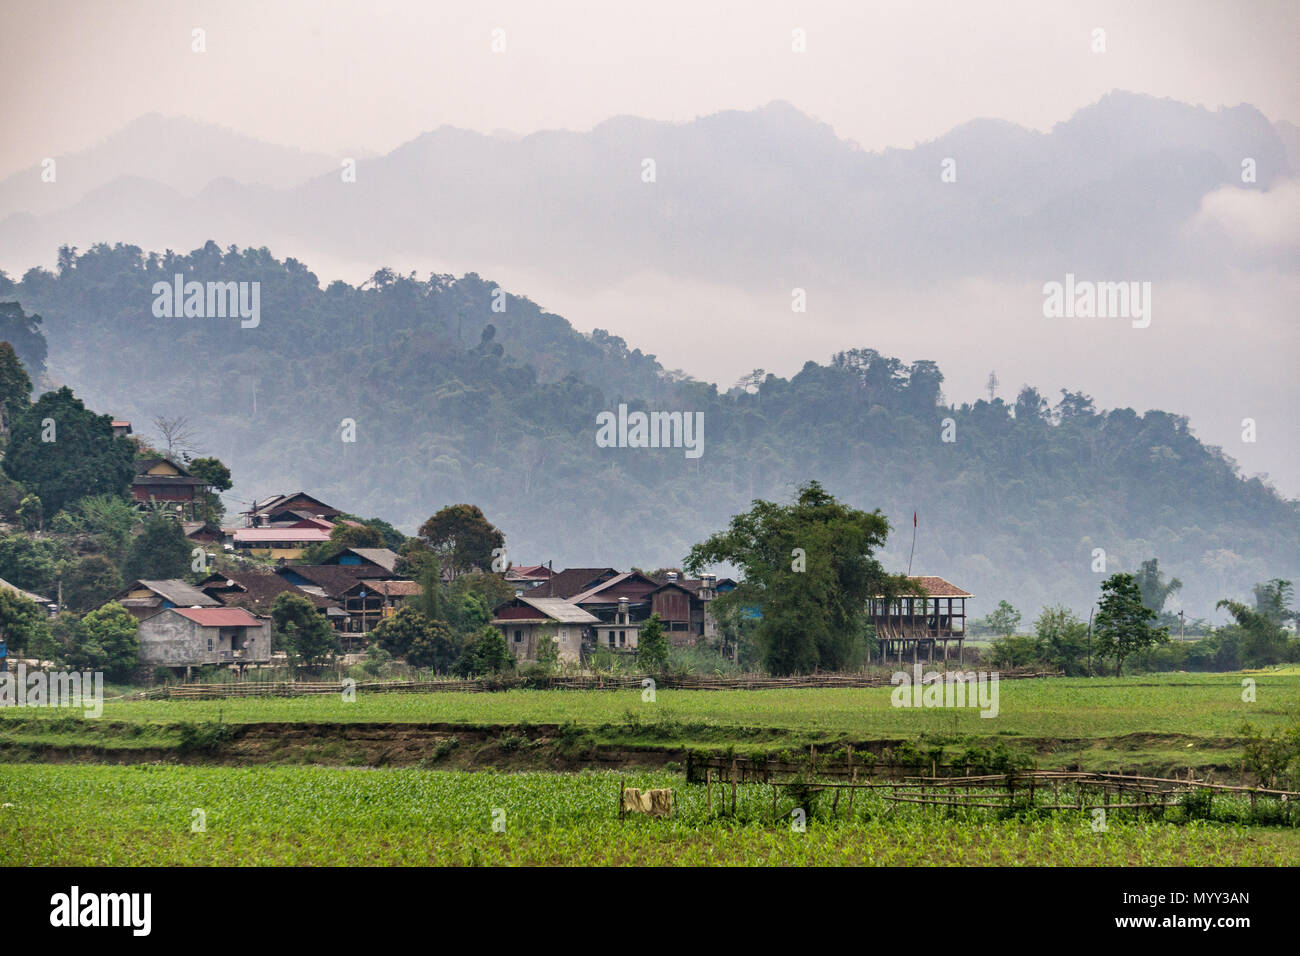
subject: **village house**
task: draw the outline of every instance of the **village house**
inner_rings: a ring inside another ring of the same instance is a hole
[[[395,575],[395,568],[401,556],[387,548],[350,548],[343,550],[322,562],[323,565],[374,569],[389,575]]]
[[[343,607],[350,620],[346,629],[350,633],[358,632],[367,633],[385,619],[391,616],[407,601],[421,593],[420,585],[416,581],[402,579],[388,580],[367,578],[358,580],[339,596]]]
[[[189,540],[206,544],[217,544],[224,543],[226,539],[226,533],[212,521],[182,521],[182,529],[185,536]]]
[[[35,603],[50,616],[54,615],[57,610],[57,603],[48,597],[21,589],[0,577],[0,589],[9,591]]]
[[[562,598],[550,597],[535,597],[530,594],[522,594],[495,609],[491,624],[501,630],[517,661],[535,661],[543,641],[551,641],[556,645],[559,660],[566,663],[578,663],[582,657],[584,641],[591,626],[599,623],[596,617]]]
[[[269,618],[260,617],[242,608],[224,607],[181,608],[172,607],[146,619],[139,624],[139,659],[142,664],[187,668],[209,664],[240,664],[269,662],[271,655],[271,623]]]
[[[340,629],[347,616],[340,604],[322,595],[304,591],[270,570],[253,569],[227,572],[214,572],[197,585],[198,589],[226,606],[243,607],[257,614],[269,614],[274,601],[280,594],[289,593],[307,600],[335,627]]]
[[[330,530],[309,526],[297,527],[267,527],[234,529],[230,536],[234,549],[252,556],[270,558],[274,560],[294,560],[301,558],[306,548],[330,540]]]
[[[495,609],[493,624],[501,629],[519,659],[533,660],[534,634],[539,627],[546,631],[558,623],[560,615],[567,615],[569,627],[583,620],[580,647],[590,650],[600,646],[618,652],[633,652],[638,647],[641,630],[649,617],[657,613],[670,644],[682,646],[717,637],[717,626],[708,608],[717,595],[736,586],[729,578],[720,583],[710,574],[696,580],[681,579],[672,571],[660,580],[638,572],[619,572],[613,568],[575,568],[556,573],[530,588],[518,587],[515,600]],[[533,631],[511,622],[533,621]],[[545,619],[536,619],[542,610],[553,616]],[[574,610],[584,613],[589,619],[573,615]]]
[[[218,607],[220,602],[201,591],[178,579],[146,580],[141,579],[134,582],[120,591],[111,599],[122,605],[137,621],[143,621],[165,610],[179,607],[186,608]]]
[[[535,565],[517,566],[513,565],[504,573],[505,581],[517,589],[530,590],[537,588],[554,576],[554,572],[546,565]]]
[[[332,619],[336,629],[346,634],[365,634],[383,619],[385,605],[395,609],[397,604],[418,592],[418,585],[384,568],[382,561],[363,561],[355,564],[283,565],[274,572],[304,593],[325,598],[342,609],[344,616]],[[401,583],[401,587],[375,589],[382,582]]]
[[[208,485],[203,479],[192,476],[183,468],[168,458],[146,458],[135,461],[136,472],[131,485],[131,493],[133,500],[142,505],[152,502],[174,505],[174,509],[185,520],[198,520],[203,512],[203,506]]]
[[[908,576],[920,589],[921,595],[910,594],[892,597],[879,596],[869,599],[868,610],[884,661],[892,656],[900,663],[906,656],[915,662],[922,653],[930,660],[934,659],[936,646],[941,644],[943,660],[948,660],[951,643],[956,643],[959,661],[964,659],[966,600],[972,598],[972,594],[938,576]]]
[[[263,528],[281,525],[291,526],[303,521],[323,521],[328,528],[343,512],[304,492],[300,491],[286,495],[275,495],[254,504],[249,510],[241,513],[245,520],[245,526],[251,528]]]

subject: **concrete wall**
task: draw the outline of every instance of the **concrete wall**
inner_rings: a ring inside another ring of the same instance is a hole
[[[271,621],[262,621],[259,627],[239,628],[204,627],[173,611],[165,611],[139,623],[140,663],[153,665],[186,666],[210,663],[251,662],[269,662],[271,651]],[[234,646],[246,641],[247,645],[241,657],[234,659],[224,653],[232,650],[232,637]],[[212,650],[208,649],[208,640],[212,640]]]

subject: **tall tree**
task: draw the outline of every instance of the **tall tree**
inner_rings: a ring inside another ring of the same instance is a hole
[[[207,486],[204,491],[204,519],[211,521],[220,521],[224,514],[224,508],[219,493],[230,490],[233,486],[230,468],[215,457],[200,457],[189,462],[187,469],[191,475],[206,482]]]
[[[1183,584],[1177,577],[1166,581],[1159,567],[1158,558],[1143,561],[1135,578],[1141,594],[1143,604],[1157,615],[1161,614],[1168,599],[1182,588]]]
[[[667,666],[669,655],[669,643],[658,614],[654,614],[641,626],[638,636],[637,658],[649,671],[661,671]]]
[[[12,345],[6,341],[0,341],[0,438],[7,438],[13,421],[31,402],[32,382],[26,370],[17,356]]]
[[[0,341],[9,342],[20,361],[32,377],[39,379],[45,370],[45,362],[47,355],[47,344],[41,329],[42,317],[35,314],[28,316],[17,302],[0,303]]]
[[[190,573],[192,546],[177,521],[164,515],[153,515],[146,520],[142,533],[133,539],[129,547],[123,569],[125,580],[183,578]]]
[[[1298,613],[1290,606],[1294,595],[1294,587],[1291,581],[1278,578],[1254,585],[1253,591],[1257,612],[1279,627],[1289,620],[1295,621]]]
[[[300,595],[284,592],[277,596],[271,606],[271,615],[275,631],[279,638],[278,643],[307,666],[315,666],[325,663],[333,656],[341,652],[341,644],[338,635],[310,601]]]
[[[161,447],[166,458],[176,461],[180,455],[187,455],[197,449],[197,436],[186,416],[155,416],[152,420],[154,427],[162,438]]]
[[[89,411],[67,386],[47,394],[15,416],[3,463],[5,473],[39,496],[47,513],[53,515],[69,503],[86,496],[98,494],[124,495],[134,474],[134,446],[127,438],[114,436],[110,417]]]
[[[694,575],[715,564],[731,564],[742,569],[744,580],[736,590],[717,599],[722,605],[757,606],[763,618],[755,630],[768,671],[780,674],[808,671],[815,667],[840,668],[849,663],[866,630],[865,606],[869,597],[900,594],[913,589],[904,576],[886,574],[874,555],[888,537],[889,523],[879,511],[863,512],[840,503],[815,480],[801,486],[793,503],[785,505],[758,499],[749,512],[734,516],[729,527],[691,548],[683,567]]]
[[[10,589],[0,587],[0,640],[4,640],[11,655],[21,651],[39,641],[47,632],[48,613],[33,601]]]
[[[468,504],[446,506],[425,522],[419,529],[419,538],[437,558],[444,575],[450,579],[476,567],[482,570],[491,570],[494,550],[504,547],[504,535],[488,521],[479,506]]]
[[[1167,628],[1152,626],[1157,614],[1143,604],[1141,592],[1134,577],[1126,573],[1117,573],[1108,578],[1101,586],[1102,595],[1095,620],[1098,653],[1102,656],[1114,657],[1116,664],[1116,676],[1122,675],[1122,663],[1134,653],[1157,644],[1167,643],[1169,637]]]

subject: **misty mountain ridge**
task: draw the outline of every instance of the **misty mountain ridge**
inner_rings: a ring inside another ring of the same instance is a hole
[[[584,281],[613,281],[643,269],[748,286],[758,281],[852,283],[883,277],[905,281],[980,275],[1039,278],[1071,271],[1155,278],[1259,266],[1214,242],[1184,235],[1204,196],[1221,187],[1241,187],[1242,157],[1256,161],[1258,190],[1266,190],[1293,170],[1282,134],[1257,109],[1244,105],[1215,111],[1145,95],[1113,92],[1041,134],[1002,120],[976,119],[914,148],[866,152],[784,101],[674,124],[620,115],[585,132],[543,131],[512,139],[442,126],[381,155],[359,161],[356,183],[342,183],[338,160],[272,146],[203,124],[145,116],[100,146],[61,160],[59,185],[42,184],[36,169],[0,181],[0,259],[14,270],[45,259],[56,245],[122,240],[146,248],[193,248],[208,240],[239,242],[252,235],[303,254],[382,263],[400,254],[444,262],[522,264],[568,276],[581,262]],[[642,160],[655,160],[656,182],[641,182]],[[941,182],[941,163],[956,161],[956,183]],[[73,176],[79,165],[95,168],[95,176]]]
[[[1100,579],[1092,570],[1095,548],[1106,550],[1108,570],[1131,569],[1152,555],[1187,584],[1180,598],[1190,613],[1208,616],[1219,597],[1248,595],[1252,584],[1273,577],[1300,578],[1300,508],[1257,479],[1242,479],[1230,458],[1197,440],[1184,417],[1164,411],[1096,410],[1081,392],[1049,397],[1034,392],[953,407],[942,400],[943,371],[931,361],[905,363],[864,348],[807,364],[791,378],[768,375],[745,390],[667,376],[654,355],[600,329],[586,336],[524,297],[502,296],[498,285],[475,274],[414,279],[382,269],[359,288],[337,280],[324,287],[301,261],[275,259],[266,249],[224,250],[211,243],[185,256],[103,244],[78,255],[65,251],[58,273],[31,269],[20,282],[0,281],[0,300],[15,299],[44,317],[51,381],[70,384],[92,408],[131,420],[146,434],[153,415],[188,415],[201,436],[201,450],[230,464],[237,481],[230,504],[303,488],[350,512],[383,517],[409,531],[444,504],[474,501],[505,531],[514,561],[579,566],[670,566],[755,497],[784,498],[811,477],[857,507],[881,508],[896,526],[883,557],[894,570],[906,565],[912,510],[921,514],[915,571],[942,575],[975,593],[985,611],[1004,596],[1026,611],[1061,600],[1086,613]],[[150,310],[153,284],[179,275],[200,281],[260,281],[262,323],[242,330],[237,319],[156,319]],[[622,403],[634,409],[701,412],[705,421],[703,457],[690,460],[678,449],[599,448],[596,417]],[[356,422],[356,443],[340,440],[342,420]],[[942,440],[950,418],[956,441]]]

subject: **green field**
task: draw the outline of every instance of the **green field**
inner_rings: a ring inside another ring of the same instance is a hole
[[[509,727],[568,724],[588,731],[596,744],[763,751],[893,739],[959,744],[1000,742],[1033,755],[1044,767],[1082,760],[1087,769],[1144,769],[1170,772],[1202,768],[1237,768],[1241,758],[1239,731],[1246,720],[1265,731],[1300,721],[1300,673],[1293,670],[1249,674],[1256,683],[1254,703],[1242,701],[1242,674],[1172,674],[1123,678],[1005,680],[1000,684],[997,717],[984,718],[974,709],[892,707],[890,688],[735,691],[660,690],[653,702],[643,701],[641,691],[512,691],[492,693],[360,693],[352,703],[332,694],[295,698],[234,698],[200,701],[107,701],[100,720],[81,719],[76,711],[15,708],[0,710],[0,745],[9,759],[25,759],[14,748],[89,746],[122,750],[176,747],[181,723],[351,723],[446,724],[470,727]]]
[[[906,806],[889,809],[879,798],[861,797],[851,819],[829,819],[825,803],[815,808],[806,832],[795,832],[784,818],[772,821],[770,787],[741,786],[735,818],[718,817],[722,800],[716,787],[711,815],[702,789],[667,773],[473,773],[408,770],[352,770],[311,767],[61,766],[0,764],[0,865],[271,865],[531,864],[1004,865],[1295,865],[1300,862],[1300,831],[1199,823],[1181,825],[1112,818],[1106,832],[1093,832],[1088,814],[1064,813],[1045,819],[1001,819],[988,815],[951,817]],[[679,794],[672,819],[617,818],[617,796],[622,778],[635,787],[670,786]],[[192,832],[197,810],[203,811],[204,832]]]

